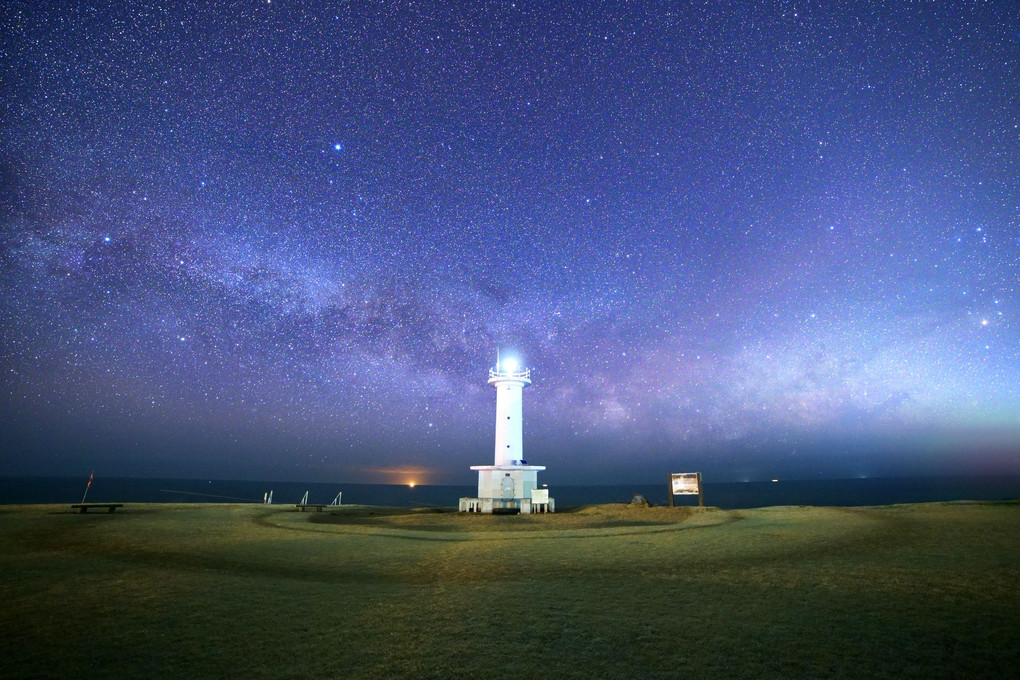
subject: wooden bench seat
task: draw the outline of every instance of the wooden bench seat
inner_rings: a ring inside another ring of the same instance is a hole
[[[113,504],[95,503],[91,503],[87,504],[75,504],[71,505],[71,508],[81,514],[87,513],[90,509],[105,508],[108,513],[113,513],[118,508],[123,507],[123,504],[117,503]]]

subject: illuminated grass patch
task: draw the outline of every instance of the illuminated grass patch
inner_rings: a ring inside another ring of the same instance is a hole
[[[1015,633],[1019,623],[1020,504],[953,503],[867,508],[771,508],[735,511],[599,506],[549,516],[491,517],[354,507],[319,515],[281,507],[210,505],[132,505],[113,515],[71,515],[64,506],[5,508],[0,513],[3,677],[453,678],[546,675],[559,678],[626,677],[1001,677],[1020,663]]]

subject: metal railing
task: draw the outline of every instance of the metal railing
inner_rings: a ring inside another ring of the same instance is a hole
[[[496,368],[489,368],[489,379],[499,378],[520,379],[530,381],[530,369],[526,368],[518,371],[501,371]]]

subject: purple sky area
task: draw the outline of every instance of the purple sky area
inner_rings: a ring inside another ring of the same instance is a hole
[[[525,391],[524,454],[554,484],[660,480],[669,471],[701,470],[718,480],[1020,471],[1020,17],[1013,2],[370,2],[366,1],[12,2],[0,5],[0,370],[0,474],[212,477],[366,482],[473,483],[469,465],[491,463],[495,396],[485,382],[498,345],[533,368],[534,385]]]

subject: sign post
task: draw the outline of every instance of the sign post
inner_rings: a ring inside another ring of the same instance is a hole
[[[703,501],[702,480],[700,471],[693,473],[672,473],[669,475],[670,489],[670,507],[675,507],[675,502],[674,497],[677,495],[698,495],[698,507],[703,507]]]

